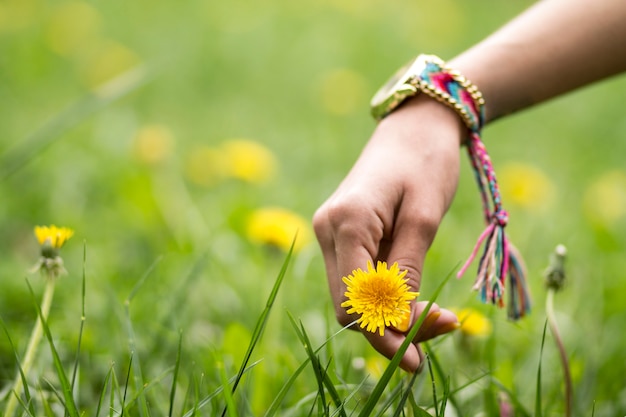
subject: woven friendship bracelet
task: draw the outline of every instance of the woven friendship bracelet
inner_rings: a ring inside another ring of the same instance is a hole
[[[518,253],[509,242],[505,234],[504,229],[508,221],[508,213],[503,209],[501,196],[492,163],[481,139],[481,131],[484,121],[484,99],[479,90],[458,72],[447,67],[441,59],[432,55],[425,55],[426,64],[420,75],[410,79],[409,83],[421,92],[426,94],[457,112],[468,128],[469,136],[466,147],[481,195],[485,219],[487,226],[485,230],[480,236],[470,256],[457,275],[461,277],[476,257],[482,245],[483,251],[479,261],[477,275],[473,288],[478,291],[482,301],[504,307],[505,281],[508,274],[508,316],[512,319],[519,319],[530,311],[530,299],[525,277],[525,269]]]
[[[484,121],[484,99],[477,87],[464,77],[457,71],[448,68],[442,60],[436,56],[432,55],[421,55],[426,59],[426,64],[420,75],[409,80],[409,83],[413,85],[420,91],[453,109],[462,119],[470,131],[475,132],[480,132]]]

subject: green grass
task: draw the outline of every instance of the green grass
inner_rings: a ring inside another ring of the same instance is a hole
[[[285,252],[251,243],[246,233],[246,218],[259,207],[284,206],[308,220],[344,177],[372,130],[367,103],[379,84],[409,58],[423,51],[448,58],[470,46],[532,2],[401,1],[269,2],[164,2],[8,0],[0,4],[0,188],[1,272],[0,313],[6,331],[0,339],[0,410],[4,407],[38,314],[32,300],[39,302],[45,282],[28,272],[39,256],[32,230],[35,225],[57,223],[77,231],[61,252],[69,274],[58,279],[44,337],[21,400],[22,415],[166,416],[273,415],[441,415],[444,409],[462,416],[493,413],[505,396],[519,415],[563,415],[563,380],[558,353],[549,333],[542,337],[546,315],[542,273],[556,243],[568,246],[568,282],[555,303],[556,317],[569,358],[573,383],[573,415],[608,417],[626,414],[623,295],[626,290],[626,169],[626,125],[623,121],[624,77],[606,81],[496,123],[483,133],[497,173],[517,162],[540,170],[551,185],[550,192],[524,205],[511,196],[515,184],[501,183],[511,219],[506,231],[525,257],[534,304],[532,314],[518,323],[507,322],[504,311],[479,304],[468,277],[441,285],[451,268],[466,258],[482,228],[479,198],[467,160],[463,162],[458,193],[427,258],[421,297],[447,307],[474,307],[491,319],[494,331],[487,340],[456,334],[428,343],[428,368],[414,378],[395,369],[394,362],[381,359],[357,332],[343,331],[334,321],[321,253],[312,239],[288,259]],[[266,146],[277,160],[277,175],[260,185],[226,177],[202,186],[188,177],[189,159],[202,145],[216,149],[232,138],[248,138]],[[135,134],[146,125],[167,127],[172,139],[157,163],[137,157]],[[347,78],[342,96],[328,93],[338,74]],[[97,84],[116,72],[115,64],[130,71],[112,84]],[[540,398],[537,391],[538,363],[541,367]]]

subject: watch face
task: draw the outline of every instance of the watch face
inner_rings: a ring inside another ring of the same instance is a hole
[[[392,111],[403,101],[408,97],[416,94],[418,89],[410,83],[412,79],[417,79],[425,67],[427,62],[421,54],[419,57],[411,61],[397,71],[377,92],[371,100],[371,107],[373,116],[377,119],[381,119]]]

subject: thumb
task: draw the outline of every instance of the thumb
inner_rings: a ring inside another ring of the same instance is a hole
[[[457,316],[451,311],[440,307],[435,303],[433,303],[427,313],[418,330],[412,342],[417,343],[426,341],[455,330],[460,326]],[[397,326],[394,330],[405,334],[409,332],[414,325],[416,325],[428,305],[428,301],[412,302],[411,313],[407,315],[405,320]]]

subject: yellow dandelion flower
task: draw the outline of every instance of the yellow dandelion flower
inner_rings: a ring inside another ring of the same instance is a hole
[[[43,245],[47,243],[54,249],[60,249],[65,243],[68,240],[73,236],[74,232],[73,230],[65,227],[58,227],[54,225],[50,226],[36,226],[34,230],[35,235],[40,245],[44,246]]]
[[[584,195],[584,211],[587,218],[595,223],[608,226],[612,225],[626,214],[626,172],[619,170],[612,170],[603,174],[588,187]]]
[[[96,40],[100,31],[100,16],[98,11],[91,5],[87,2],[79,1],[71,1],[63,3],[53,11],[47,29],[45,39],[51,49],[58,54],[64,56],[72,56],[83,52],[89,49]]]
[[[39,271],[46,272],[49,278],[55,278],[66,273],[62,259],[59,255],[59,250],[74,234],[74,230],[64,227],[58,227],[54,225],[48,226],[35,226],[34,233],[40,245],[41,253],[39,261],[32,269],[32,271]]]
[[[4,0],[0,2],[0,33],[12,33],[21,31],[38,23],[41,14],[40,12],[43,6],[39,0]]]
[[[101,40],[96,44],[94,44],[89,52],[84,58],[80,68],[83,81],[89,87],[94,89],[136,67],[142,62],[136,53],[127,47],[114,41],[105,40]]]
[[[229,175],[235,178],[252,183],[262,183],[267,181],[272,178],[276,170],[276,160],[272,152],[262,144],[254,141],[242,139],[232,139],[224,142],[221,147],[228,164]]]
[[[529,210],[539,211],[548,207],[554,198],[555,188],[553,184],[543,171],[531,165],[514,162],[504,165],[498,169],[498,178],[500,182],[504,201]]]
[[[365,369],[368,374],[372,377],[377,380],[381,378],[385,371],[387,367],[387,361],[380,356],[370,356],[365,361]]]
[[[457,316],[460,323],[460,331],[463,335],[479,337],[485,337],[490,335],[492,331],[492,325],[490,320],[480,312],[478,310],[470,308],[465,308],[458,310],[453,310]]]
[[[286,209],[273,207],[269,207],[256,210],[249,216],[246,230],[248,238],[255,243],[267,244],[288,251],[296,234],[298,235],[294,245],[294,252],[298,251],[311,241],[311,233],[309,223],[302,217]]]
[[[347,300],[340,305],[346,308],[348,314],[359,314],[360,327],[374,333],[378,330],[380,335],[384,335],[384,329],[388,326],[398,327],[410,312],[410,302],[417,297],[420,293],[411,291],[406,278],[407,271],[400,271],[396,262],[388,270],[386,262],[378,262],[376,269],[369,260],[366,271],[359,269],[352,271],[352,275],[342,278],[348,288],[345,294]]]
[[[135,135],[133,145],[133,150],[136,157],[140,162],[151,165],[157,164],[166,160],[171,153],[174,143],[173,134],[167,127],[159,125],[149,125],[141,128]]]

